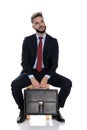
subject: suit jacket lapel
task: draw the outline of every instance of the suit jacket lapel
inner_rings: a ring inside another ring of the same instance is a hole
[[[43,54],[43,61],[45,61],[49,47],[48,36],[49,35],[46,35],[45,44],[44,43]]]
[[[37,53],[37,42],[36,35],[34,35],[32,39],[32,44],[31,42],[32,48],[32,59],[35,61]]]

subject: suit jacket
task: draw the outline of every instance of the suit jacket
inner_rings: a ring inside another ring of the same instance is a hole
[[[45,45],[44,43],[43,54],[43,62],[46,70],[46,74],[51,75],[54,73],[55,73],[56,69],[58,65],[58,58],[59,50],[58,43],[56,39],[52,37],[47,34],[46,33]],[[37,52],[37,41],[36,34],[33,34],[33,35],[26,37],[25,38],[23,42],[22,51],[22,62],[21,64],[23,68],[23,72],[27,73],[28,75],[33,74],[32,70],[35,63]]]

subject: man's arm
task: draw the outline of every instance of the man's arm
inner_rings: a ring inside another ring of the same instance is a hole
[[[40,88],[40,84],[36,79],[33,74],[31,65],[31,61],[29,61],[30,59],[29,55],[30,55],[28,47],[28,45],[29,41],[26,37],[23,42],[22,51],[22,63],[21,64],[23,68],[23,70],[28,76],[30,80],[32,85],[33,85],[34,88]]]
[[[51,75],[50,76],[54,73],[55,73],[57,66],[58,68],[58,64],[59,52],[59,48],[57,40],[55,39],[54,43],[52,44],[54,44],[52,48],[51,56],[49,69],[47,71],[47,75]]]
[[[58,65],[58,61],[59,49],[57,40],[54,40],[56,41],[52,44],[54,44],[52,50],[51,55],[50,66],[46,74],[42,79],[40,85],[42,88],[47,86],[48,81],[52,74],[55,73],[56,69]]]
[[[31,63],[30,61],[29,63],[29,58],[30,60],[29,55],[28,42],[29,42],[27,38],[25,38],[23,42],[22,51],[22,60],[21,64],[23,68],[23,71],[29,75],[32,74]]]

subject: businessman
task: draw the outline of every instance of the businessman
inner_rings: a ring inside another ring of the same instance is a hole
[[[24,101],[22,91],[22,89],[32,84],[35,89],[42,88],[46,87],[47,84],[50,84],[55,87],[59,87],[60,89],[59,93],[58,94],[58,113],[56,116],[52,116],[52,118],[56,119],[56,120],[61,122],[65,122],[65,119],[61,116],[60,111],[59,112],[60,107],[64,107],[65,102],[70,93],[71,88],[72,84],[71,80],[55,72],[58,66],[59,49],[57,40],[46,33],[46,24],[45,24],[43,16],[41,12],[37,12],[31,16],[32,27],[35,29],[36,33],[30,36],[25,37],[23,42],[22,51],[22,60],[21,64],[23,69],[21,73],[16,79],[12,81],[11,86],[12,94],[17,104],[19,109],[20,109],[20,113],[17,120],[17,123],[21,123],[24,122],[25,119],[24,114]]]

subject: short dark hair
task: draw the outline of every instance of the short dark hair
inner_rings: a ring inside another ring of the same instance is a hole
[[[42,12],[36,12],[38,13],[34,13],[31,17],[31,21],[33,24],[33,19],[39,16],[43,17]]]

